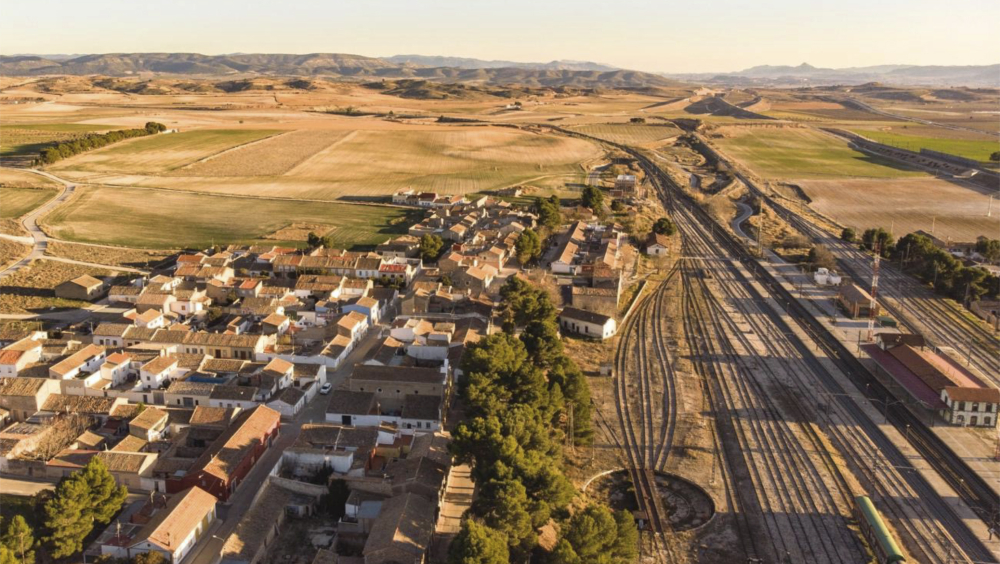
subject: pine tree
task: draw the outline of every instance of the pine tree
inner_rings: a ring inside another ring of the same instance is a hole
[[[537,535],[534,529],[529,511],[529,502],[524,485],[512,478],[492,479],[485,483],[473,510],[481,517],[486,525],[505,534],[510,552],[515,560],[525,560],[537,542]]]
[[[52,533],[46,538],[52,548],[51,553],[54,558],[62,558],[77,553],[83,549],[83,540],[93,528],[93,520],[89,510],[90,496],[86,482],[74,474],[57,485],[55,496],[44,505],[46,528]]]
[[[101,459],[95,457],[77,474],[87,485],[90,497],[89,506],[89,513],[98,524],[107,524],[121,508],[128,494],[127,488],[123,486],[116,486],[115,480]]]
[[[609,564],[630,564],[635,561],[638,555],[637,550],[638,534],[633,519],[625,512],[612,513],[605,505],[589,505],[585,509],[574,514],[567,524],[562,527],[562,536],[550,556],[550,561],[554,563],[584,563],[597,562]]]
[[[35,561],[35,554],[33,549],[35,542],[35,538],[32,530],[22,515],[15,515],[8,524],[0,541],[3,547],[8,550],[14,562],[26,564],[33,564]],[[0,557],[0,564],[5,562],[6,555]]]
[[[449,549],[448,564],[507,564],[510,560],[509,552],[506,539],[504,534],[474,520],[468,518],[462,525],[461,530],[452,542]]]

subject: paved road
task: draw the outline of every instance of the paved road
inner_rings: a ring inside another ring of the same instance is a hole
[[[125,272],[148,274],[148,271],[127,267],[105,265],[80,261],[60,257],[44,256],[50,239],[41,229],[38,225],[37,220],[44,215],[67,200],[75,192],[76,185],[71,182],[44,171],[32,169],[18,169],[25,172],[34,173],[64,185],[59,194],[23,217],[21,221],[22,225],[29,233],[29,237],[0,234],[0,237],[32,246],[32,250],[27,256],[0,272],[0,279],[8,276],[30,264],[33,260],[42,259]]]
[[[749,239],[751,237],[742,230],[742,223],[754,214],[751,206],[741,202],[736,202],[736,206],[740,209],[741,214],[732,221],[732,228],[741,237]]]
[[[589,173],[587,179],[586,184],[589,186],[593,186],[597,187],[600,186],[601,173],[606,169],[610,166],[610,163],[594,167]]]
[[[75,184],[50,174],[46,172],[32,169],[20,169],[27,172],[39,175],[60,183],[63,187],[59,194],[23,217],[21,223],[28,232],[31,238],[32,250],[26,257],[0,272],[0,279],[4,278],[26,266],[36,259],[43,257],[48,243],[48,238],[38,225],[37,220],[70,197],[76,188]]]
[[[229,501],[228,507],[224,508],[225,517],[210,530],[208,535],[204,536],[183,561],[182,564],[214,564],[219,561],[225,540],[235,529],[241,518],[248,511],[255,496],[263,486],[271,469],[278,463],[283,451],[294,443],[300,433],[302,424],[325,421],[326,409],[330,396],[318,394],[291,422],[283,422],[278,440],[274,444],[257,463]],[[363,339],[338,370],[328,375],[328,380],[336,390],[350,374],[355,363],[361,362],[378,340],[383,326],[375,326]]]

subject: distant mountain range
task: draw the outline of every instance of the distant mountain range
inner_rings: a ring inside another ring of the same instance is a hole
[[[67,75],[144,76],[154,75],[245,76],[303,76],[361,80],[384,79],[418,79],[446,82],[469,82],[493,85],[520,85],[536,87],[623,88],[676,87],[680,81],[723,86],[812,86],[853,85],[876,82],[901,86],[945,86],[1000,87],[1000,65],[958,66],[885,65],[836,69],[815,67],[805,63],[798,66],[757,66],[732,73],[650,73],[622,69],[594,62],[562,60],[534,63],[441,56],[402,55],[380,58],[335,53],[293,54],[246,54],[206,55],[191,53],[112,53],[85,55],[30,55],[0,56],[0,72],[9,76]]]
[[[657,74],[618,69],[594,63],[563,61],[535,64],[438,57],[400,56],[383,59],[346,54],[315,53],[302,55],[288,54],[251,54],[205,55],[190,53],[118,53],[86,55],[66,59],[34,55],[0,56],[0,72],[8,76],[68,75],[145,76],[153,75],[248,76],[256,75],[325,77],[360,80],[409,78],[448,82],[468,82],[495,85],[513,84],[536,87],[623,88],[676,87],[678,82]]]
[[[439,56],[407,55],[396,55],[389,57],[383,57],[384,60],[399,64],[407,64],[426,67],[447,67],[467,69],[517,68],[521,69],[544,70],[599,71],[615,71],[623,69],[598,63],[584,61],[558,60],[546,63],[518,62],[502,60],[486,60],[470,58]]]
[[[836,69],[815,67],[805,63],[798,66],[776,66],[764,65],[729,73],[693,73],[685,74],[661,73],[665,76],[681,80],[726,86],[806,86],[853,85],[874,82],[903,86],[943,86],[1000,87],[1000,64],[988,65],[964,66],[885,65]]]

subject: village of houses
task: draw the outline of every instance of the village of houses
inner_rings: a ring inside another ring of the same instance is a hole
[[[536,216],[496,197],[469,199],[400,191],[393,203],[428,208],[427,216],[404,235],[381,244],[372,252],[239,245],[179,255],[167,269],[116,286],[86,275],[57,285],[55,295],[114,307],[115,313],[54,330],[7,331],[0,342],[0,472],[7,481],[55,483],[97,457],[132,495],[122,512],[83,552],[87,562],[104,555],[128,558],[158,550],[171,562],[251,563],[277,561],[278,553],[293,545],[312,562],[375,563],[440,561],[472,496],[468,468],[452,464],[447,445],[455,407],[452,402],[465,346],[495,331],[493,316],[500,285],[510,276],[527,275],[515,258],[515,242],[522,231],[536,227]],[[562,290],[561,331],[585,339],[608,339],[615,334],[626,272],[637,255],[620,226],[589,217],[563,225],[550,238],[533,273],[555,281]],[[317,506],[335,478],[350,488],[339,521],[317,529]],[[420,237],[437,234],[446,244],[436,263],[425,263],[420,256]],[[654,236],[640,248],[653,256],[667,253],[668,241]]]

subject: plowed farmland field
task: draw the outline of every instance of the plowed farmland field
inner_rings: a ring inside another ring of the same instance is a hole
[[[162,134],[123,141],[98,150],[87,152],[57,163],[54,170],[65,170],[99,172],[115,172],[137,174],[153,174],[165,172],[194,162],[225,150],[275,134],[274,130],[236,130],[214,129]]]
[[[605,140],[625,144],[647,144],[656,143],[676,137],[681,134],[680,130],[670,125],[619,124],[594,124],[590,125],[572,126],[573,130]]]
[[[811,207],[842,224],[861,230],[875,227],[892,228],[897,237],[918,230],[932,232],[942,240],[975,241],[978,236],[983,235],[995,238],[1000,229],[1000,216],[995,208],[992,218],[986,216],[989,206],[989,196],[979,191],[937,178],[917,178],[893,180],[853,179],[847,180],[807,180],[796,182],[812,201]]]
[[[234,148],[206,158],[172,172],[175,176],[278,176],[288,172],[297,165],[339,141],[353,135],[353,131],[311,131],[305,130],[285,133]]]

